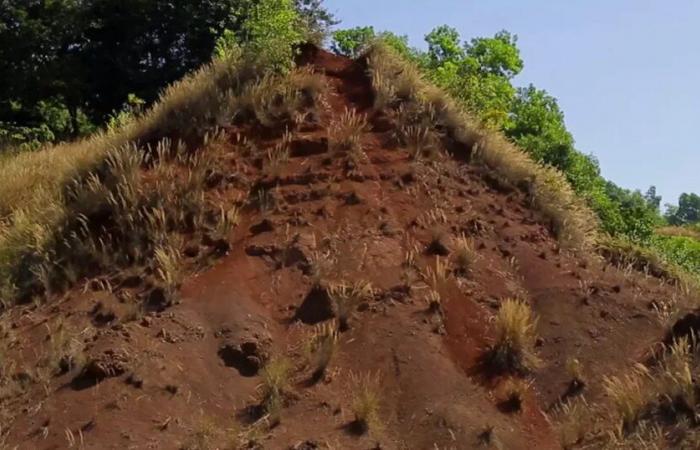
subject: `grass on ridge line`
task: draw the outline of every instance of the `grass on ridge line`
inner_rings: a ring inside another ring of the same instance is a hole
[[[433,127],[445,136],[444,142],[450,151],[458,157],[473,157],[490,168],[505,182],[524,189],[529,193],[533,205],[548,219],[561,242],[573,249],[588,249],[593,247],[597,233],[597,220],[594,214],[574,192],[562,173],[551,167],[540,165],[500,133],[487,129],[454,101],[446,92],[424,80],[412,63],[403,59],[380,40],[372,44],[364,56],[367,60],[375,98],[375,108],[397,111],[406,105],[422,112],[423,116],[429,116]]]

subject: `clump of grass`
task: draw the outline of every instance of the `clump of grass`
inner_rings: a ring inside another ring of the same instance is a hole
[[[558,432],[560,444],[566,449],[570,449],[574,448],[584,440],[588,425],[587,420],[590,415],[591,408],[582,396],[556,405],[553,409],[551,416],[553,419],[553,426]]]
[[[582,363],[576,358],[568,358],[566,362],[566,370],[568,375],[570,379],[569,388],[569,392],[574,393],[580,392],[586,385],[586,377],[585,377]]]
[[[322,76],[314,72],[309,68],[298,68],[285,75],[270,73],[266,74],[255,83],[250,83],[236,100],[241,106],[243,114],[252,117],[261,125],[267,128],[274,128],[282,126],[296,125],[307,120],[310,114],[313,121],[318,114],[316,109],[321,105],[328,88]]]
[[[269,359],[267,363],[261,371],[262,383],[260,388],[262,400],[261,405],[271,425],[275,425],[279,423],[281,419],[281,411],[284,407],[285,395],[289,388],[292,365],[288,359],[281,357],[274,357]]]
[[[156,266],[156,272],[161,280],[166,297],[171,302],[176,302],[178,295],[178,291],[184,277],[184,269],[182,256],[178,248],[171,244],[163,244],[156,248],[154,254]]]
[[[691,366],[691,351],[692,347],[688,338],[684,336],[675,340],[670,346],[665,349],[660,366],[659,374],[654,378],[655,384],[655,389],[658,393],[662,406],[671,411],[685,413],[690,412],[694,413],[696,406],[696,393]]]
[[[493,370],[500,373],[504,372],[525,373],[536,368],[541,364],[534,352],[536,333],[537,320],[528,303],[518,299],[507,299],[501,305],[495,319],[495,327],[496,335],[495,342],[490,349],[487,358],[488,365]]]
[[[433,158],[437,156],[439,147],[439,141],[435,135],[434,131],[429,127],[422,125],[408,125],[400,129],[400,140],[412,156],[413,160],[418,161],[428,158]]]
[[[312,369],[312,381],[318,381],[324,376],[338,348],[339,340],[338,331],[334,324],[330,323],[324,323],[316,326],[306,338],[303,344],[303,352],[308,362]]]
[[[195,425],[190,435],[181,446],[181,450],[213,450],[215,447],[215,443],[216,439],[219,434],[219,429],[213,419],[203,415]]]
[[[453,247],[454,247],[453,260],[458,273],[465,275],[471,272],[478,257],[478,254],[471,239],[469,239],[466,235],[462,234],[457,239],[456,237]]]
[[[326,289],[330,278],[334,272],[337,264],[337,260],[334,255],[333,251],[316,249],[311,254],[309,260],[309,267],[308,272],[314,289]]]
[[[430,229],[430,241],[426,249],[427,252],[432,255],[436,255],[445,257],[449,255],[450,249],[447,244],[446,233],[441,227],[435,226]]]
[[[53,375],[61,374],[83,366],[86,360],[85,351],[85,346],[79,338],[79,334],[63,320],[59,319],[53,325],[53,326],[46,324],[49,346],[41,364]]]
[[[348,154],[353,162],[359,163],[366,157],[362,147],[361,140],[362,134],[367,130],[367,120],[365,116],[359,114],[353,109],[346,109],[339,119],[335,121],[329,126],[328,133],[328,139],[329,149],[334,152],[339,152]]]
[[[634,372],[619,377],[615,376],[609,377],[605,377],[603,381],[604,390],[610,398],[614,406],[621,421],[622,429],[628,431],[632,429],[646,409],[653,391],[649,387],[650,372],[644,365],[636,364]]]
[[[530,387],[529,383],[523,380],[516,378],[508,378],[501,388],[501,393],[499,405],[502,409],[508,412],[518,412],[522,410],[526,394]]]
[[[425,298],[426,303],[428,308],[428,312],[435,314],[442,314],[442,299],[440,293],[432,289],[431,288]]]
[[[221,205],[214,229],[214,234],[217,239],[227,239],[233,230],[240,222],[240,211],[238,207],[225,208]]]
[[[328,289],[328,293],[331,300],[335,316],[338,321],[339,332],[345,331],[349,329],[349,321],[352,316],[354,311],[360,303],[369,299],[373,296],[373,289],[371,283],[364,281],[358,281],[352,284],[340,283],[335,283],[330,285]]]
[[[351,427],[359,434],[364,434],[381,430],[383,426],[381,418],[380,385],[379,375],[366,374],[362,375],[352,374],[351,379],[353,390],[352,409],[354,416],[354,421]]]

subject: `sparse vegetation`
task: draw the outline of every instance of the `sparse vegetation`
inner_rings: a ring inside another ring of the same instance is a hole
[[[501,305],[495,319],[495,341],[487,355],[487,363],[492,370],[499,372],[510,372],[523,373],[537,368],[540,364],[539,358],[534,354],[534,348],[536,336],[537,319],[534,315],[528,303],[522,300],[514,299],[506,299]]]
[[[410,63],[402,59],[384,43],[376,42],[368,50],[367,55],[375,96],[382,99],[395,98],[397,87],[403,84],[414,84],[413,94],[403,100],[428,116],[435,114],[434,127],[442,127],[449,142],[447,148],[454,152],[461,152],[463,157],[471,155],[493,170],[514,186],[527,186],[534,205],[552,221],[554,228],[561,240],[575,248],[590,247],[594,241],[596,221],[594,216],[577,197],[563,175],[555,169],[540,166],[501,135],[485,128],[465,112],[440,89],[430,86],[419,77],[411,76]],[[392,104],[386,99],[381,106],[385,108]],[[393,78],[390,74],[400,74]]]

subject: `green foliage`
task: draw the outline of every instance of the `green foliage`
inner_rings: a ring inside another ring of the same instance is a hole
[[[335,21],[319,0],[183,0],[176,2],[169,0],[29,0],[20,2],[0,2],[0,95],[0,146],[21,146],[34,147],[44,142],[69,139],[85,133],[104,123],[119,111],[131,92],[151,105],[164,87],[208,62],[213,54],[230,49],[230,44],[250,41],[251,47],[279,67],[289,67],[292,46],[306,36],[307,32],[324,33]]]
[[[376,38],[375,29],[371,26],[340,30],[333,33],[333,41],[331,45],[331,50],[340,55],[354,58],[360,55],[364,49],[366,45]]]
[[[326,38],[330,27],[339,23],[331,13],[322,7],[322,0],[294,0],[294,4],[308,34],[308,39],[320,45]]]
[[[246,47],[246,52],[264,66],[276,71],[285,72],[292,68],[295,47],[303,41],[304,33],[303,24],[291,0],[262,0],[248,10],[248,18],[243,24],[242,36]]]
[[[538,89],[531,85],[529,87],[518,89],[517,95],[512,104],[510,120],[504,126],[505,134],[521,147],[527,150],[537,161],[551,165],[567,173],[572,163],[572,155],[575,151],[573,137],[566,128],[563,114],[559,108],[556,99],[543,90]]]
[[[430,32],[426,37],[428,48],[424,66],[433,82],[449,91],[452,95],[460,100],[481,119],[486,126],[495,129],[503,128],[508,119],[516,91],[509,80],[522,70],[523,64],[516,46],[517,38],[506,31],[498,32],[493,38],[477,38],[461,45],[459,33],[454,29],[443,25]]]
[[[700,196],[694,193],[684,193],[679,196],[678,206],[669,205],[667,212],[665,216],[668,221],[671,225],[683,225],[692,224],[700,222]]]
[[[678,236],[655,236],[651,241],[650,245],[666,258],[692,273],[700,274],[700,241],[690,237]]]
[[[340,55],[355,58],[361,55],[364,50],[376,39],[380,39],[385,43],[396,51],[405,58],[412,60],[416,60],[424,56],[417,50],[409,47],[407,35],[400,36],[388,31],[376,33],[372,26],[366,26],[340,30],[334,32],[332,36],[331,50]]]

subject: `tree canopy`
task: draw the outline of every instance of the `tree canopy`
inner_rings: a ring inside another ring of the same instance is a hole
[[[0,1],[0,85],[0,145],[63,139],[83,133],[102,123],[125,103],[131,94],[149,103],[156,99],[161,89],[209,60],[218,39],[227,32],[239,39],[256,38],[251,35],[262,31],[245,25],[252,16],[273,8],[294,7],[302,21],[294,28],[300,32],[305,28],[323,34],[336,21],[318,0],[271,1],[266,0],[65,0],[12,2]],[[277,33],[270,22],[253,21],[270,33]]]

